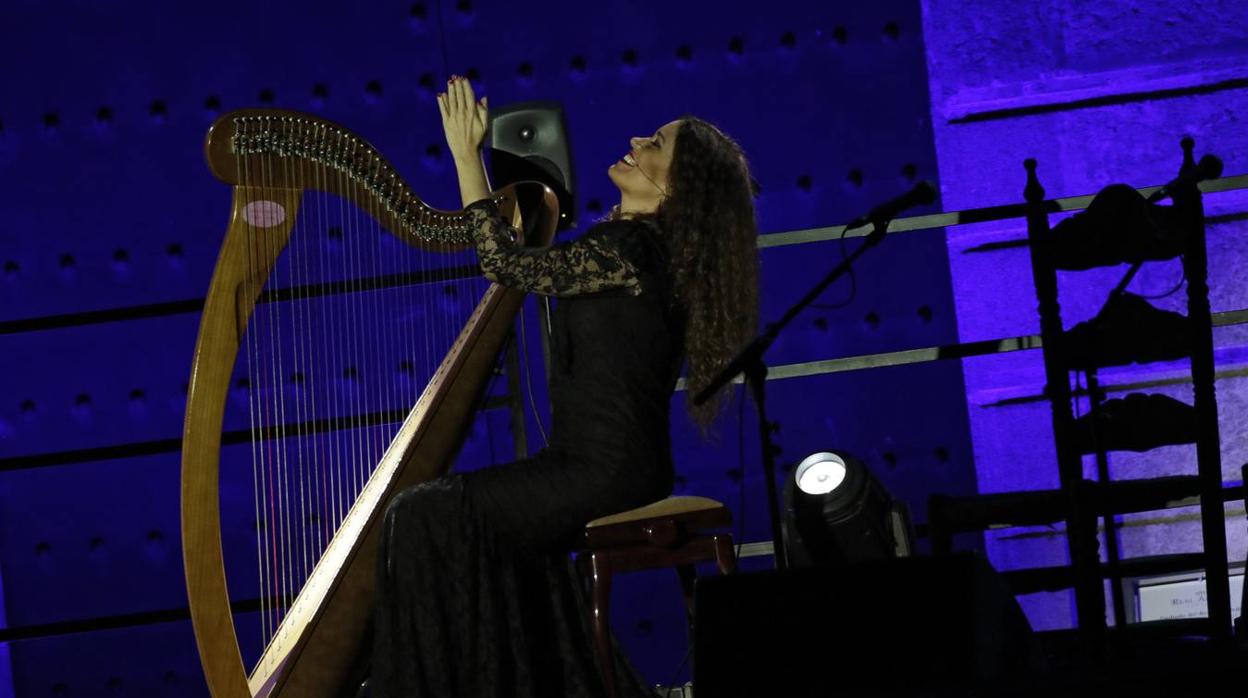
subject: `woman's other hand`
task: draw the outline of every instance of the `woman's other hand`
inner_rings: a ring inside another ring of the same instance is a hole
[[[448,82],[447,92],[439,94],[437,98],[447,142],[452,155],[457,164],[468,160],[479,161],[479,154],[488,122],[488,107],[487,98],[477,99],[469,80],[456,74]]]

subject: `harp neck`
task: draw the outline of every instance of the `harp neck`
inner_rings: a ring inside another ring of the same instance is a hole
[[[264,189],[319,190],[343,197],[376,218],[385,229],[412,244],[433,243],[466,246],[472,241],[468,218],[461,210],[451,211],[436,209],[423,202],[396,170],[377,150],[357,135],[336,124],[301,112],[271,109],[253,109],[232,111],[218,118],[210,128],[205,143],[205,154],[210,170],[218,179],[236,186]]]

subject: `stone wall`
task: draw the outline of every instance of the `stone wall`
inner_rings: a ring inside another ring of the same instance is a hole
[[[1035,157],[1049,198],[1091,194],[1110,183],[1125,182],[1138,187],[1161,184],[1174,176],[1180,163],[1179,137],[1194,136],[1197,156],[1209,151],[1224,158],[1226,176],[1248,172],[1248,132],[1244,128],[1248,99],[1248,5],[1234,0],[1163,0],[1159,2],[1064,0],[1006,3],[984,0],[923,0],[937,160],[946,211],[1022,201],[1024,158]],[[964,361],[968,408],[979,489],[987,493],[1057,486],[1049,407],[1042,397],[1043,365],[1039,350]],[[1026,247],[983,245],[1022,240],[1027,232],[1020,221],[951,227],[947,240],[961,342],[1038,333],[1036,303]],[[1248,191],[1208,195],[1211,297],[1214,312],[1248,308],[1248,289],[1241,270],[1248,254],[1245,219]],[[1248,433],[1241,418],[1248,393],[1244,326],[1215,330],[1225,480],[1239,480],[1239,466],[1248,460]],[[1172,510],[1126,517],[1118,534],[1125,556],[1199,550],[1201,528],[1193,510]],[[995,565],[1004,569],[1066,562],[1067,552],[1059,530],[1012,530],[988,536],[987,549]],[[1125,267],[1059,275],[1063,319],[1068,327],[1095,314]],[[1110,474],[1118,479],[1195,472],[1195,447],[1169,447],[1142,454],[1110,454]],[[1185,362],[1102,371],[1110,397],[1121,397],[1127,384],[1159,380],[1168,384],[1154,390],[1191,402]],[[1069,593],[1025,597],[1024,605],[1036,628],[1068,627],[1074,616]],[[1178,260],[1146,264],[1129,290],[1145,295],[1165,295],[1182,279]],[[1227,507],[1232,560],[1244,561],[1243,504]],[[1151,303],[1170,310],[1183,310],[1186,300],[1183,290]],[[1084,473],[1095,474],[1094,461],[1087,459]]]

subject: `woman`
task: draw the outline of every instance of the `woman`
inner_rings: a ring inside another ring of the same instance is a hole
[[[549,447],[529,460],[439,478],[400,493],[388,509],[383,530],[372,684],[375,696],[453,696],[538,698],[605,695],[594,660],[586,606],[567,552],[587,521],[654,502],[670,494],[674,480],[669,441],[669,403],[683,361],[691,391],[697,391],[755,330],[757,315],[756,228],[747,163],[739,147],[715,127],[691,116],[665,124],[652,137],[631,139],[631,150],[607,170],[622,197],[610,216],[576,241],[534,251],[513,245],[511,231],[492,202],[480,154],[487,118],[486,99],[476,100],[468,80],[455,77],[438,99],[448,144],[455,159],[463,203],[472,216],[480,262],[486,277],[503,284],[559,298],[552,319],[551,376],[552,432]],[[622,656],[617,659],[618,696],[653,695]],[[689,410],[705,433],[727,396]]]

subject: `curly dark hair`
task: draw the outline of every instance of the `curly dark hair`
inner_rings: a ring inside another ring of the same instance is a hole
[[[757,227],[753,197],[756,189],[740,145],[712,124],[695,116],[683,116],[678,130],[668,176],[667,195],[653,216],[668,240],[676,298],[688,312],[685,332],[687,409],[704,437],[728,401],[730,391],[722,389],[703,405],[694,405],[693,398],[758,330],[758,278]]]

